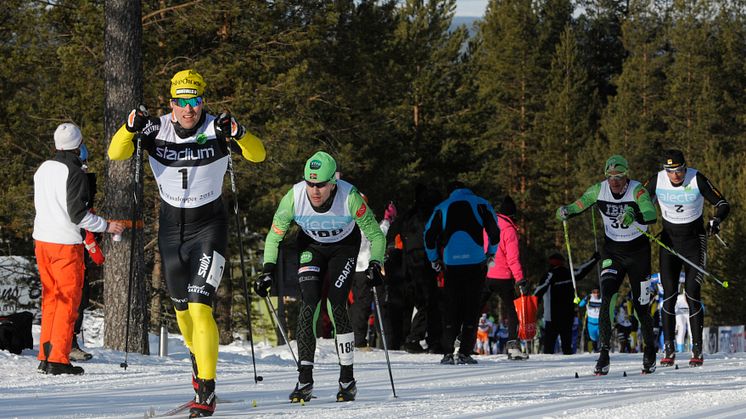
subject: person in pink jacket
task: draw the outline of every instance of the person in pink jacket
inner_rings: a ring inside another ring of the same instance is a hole
[[[508,318],[508,342],[506,346],[509,359],[520,356],[520,347],[517,341],[517,331],[518,321],[513,302],[516,297],[514,284],[518,285],[522,294],[528,294],[528,284],[524,277],[520,261],[519,242],[516,223],[512,220],[516,212],[516,204],[510,196],[506,194],[497,212],[498,225],[500,230],[500,239],[493,265],[488,270],[481,300],[481,307],[485,306],[496,291],[502,302],[502,309],[501,318]]]

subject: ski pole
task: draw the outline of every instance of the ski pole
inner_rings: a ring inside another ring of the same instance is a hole
[[[387,342],[385,334],[383,322],[380,309],[380,305],[376,287],[372,287],[377,316],[379,324],[381,331],[381,336],[383,344],[391,385],[394,398],[397,398],[392,373],[391,365],[388,352],[387,346]]]
[[[288,347],[295,362],[296,366],[299,366],[298,361],[295,355],[287,335],[279,319],[277,312],[274,307],[269,296],[269,295],[265,296],[265,300],[275,321],[276,325],[280,332]]]
[[[671,253],[697,270],[704,275],[711,277],[713,280],[725,288],[728,288],[729,284],[727,280],[725,281],[721,281],[715,276],[689,260],[659,240],[659,239],[645,231],[636,226],[635,227],[636,229],[650,239]]]
[[[565,242],[567,250],[571,276],[574,292],[574,302],[576,305],[581,301],[577,294],[577,289],[576,285],[575,274],[573,264],[569,239],[569,235],[568,231],[567,220],[562,220],[563,225]]]
[[[251,297],[248,290],[246,275],[242,237],[241,226],[239,214],[239,206],[237,188],[236,188],[231,149],[229,143],[228,148],[228,169],[230,176],[231,189],[233,194],[234,202],[234,210],[239,246],[241,274],[241,279],[245,301],[247,314],[247,323],[248,325],[254,377],[255,384],[263,380],[262,376],[257,375],[251,316]]]
[[[139,203],[138,200],[139,180],[141,168],[142,147],[141,144],[141,135],[136,136],[134,173],[132,185],[133,191],[133,199],[131,207],[130,246],[129,274],[127,292],[127,313],[125,331],[125,356],[124,361],[119,365],[126,371],[128,365],[128,353],[129,335],[131,311],[132,285],[134,278],[135,256],[135,244],[136,238],[135,229]],[[146,117],[148,116],[147,110],[141,104],[141,109]]]
[[[729,247],[727,243],[721,238],[719,234],[715,234],[715,236],[722,245],[724,248],[728,249]]]
[[[595,252],[599,253],[598,252],[598,247],[597,234],[595,216],[595,210],[591,209],[592,221],[592,227],[593,231],[594,241]],[[600,284],[601,271],[600,264],[596,264],[597,269],[597,273],[599,282]]]

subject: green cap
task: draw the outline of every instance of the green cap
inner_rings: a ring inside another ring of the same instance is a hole
[[[622,173],[627,173],[628,169],[628,163],[626,159],[620,155],[613,155],[606,161],[605,168],[605,174],[608,175],[610,171],[615,170]]]
[[[318,151],[306,161],[304,172],[304,179],[315,183],[326,182],[336,183],[335,173],[337,168],[336,162],[332,156],[327,153],[322,151]]]

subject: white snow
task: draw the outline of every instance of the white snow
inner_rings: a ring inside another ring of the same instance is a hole
[[[220,347],[217,390],[218,397],[232,402],[219,404],[215,416],[223,417],[388,418],[420,418],[424,417],[493,418],[497,417],[548,418],[564,417],[625,418],[672,417],[681,418],[746,418],[746,353],[706,355],[703,368],[688,368],[688,353],[679,354],[679,369],[659,367],[653,375],[640,375],[642,354],[612,354],[610,375],[596,378],[591,373],[597,355],[532,355],[528,361],[508,361],[505,356],[477,356],[479,365],[439,365],[440,355],[414,355],[399,351],[390,352],[397,398],[393,397],[383,350],[355,353],[355,375],[358,382],[358,396],[355,402],[335,403],[339,369],[332,341],[320,339],[317,347],[314,394],[318,397],[304,405],[290,404],[287,398],[297,378],[291,354],[286,347],[255,346],[257,371],[265,380],[254,384],[250,347],[239,343]],[[159,415],[192,398],[190,361],[180,336],[170,335],[168,356],[129,354],[127,371],[120,367],[125,353],[102,348],[100,337],[100,318],[89,314],[83,327],[88,334],[86,348],[95,356],[91,361],[78,363],[87,370],[83,376],[51,376],[37,373],[37,346],[17,356],[0,350],[0,418],[141,418],[152,409]],[[157,336],[152,335],[150,345],[157,352]],[[35,339],[38,343],[39,326],[34,326]]]

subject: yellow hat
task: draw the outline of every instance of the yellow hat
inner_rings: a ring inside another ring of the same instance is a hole
[[[179,72],[174,75],[171,80],[171,86],[170,90],[171,98],[191,98],[203,95],[206,85],[204,80],[201,75],[192,69],[188,69]]]

